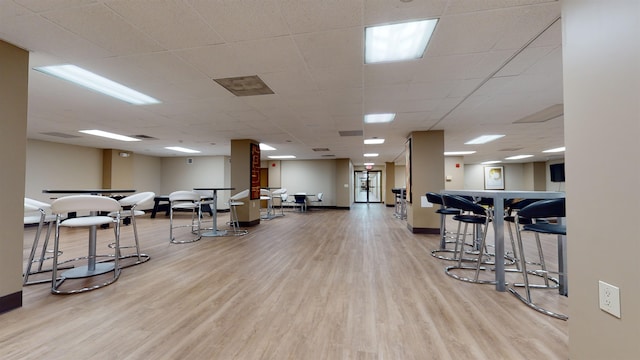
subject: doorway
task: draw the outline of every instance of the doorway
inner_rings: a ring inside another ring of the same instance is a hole
[[[381,192],[381,178],[382,172],[379,170],[375,170],[371,171],[355,171],[354,173],[356,186],[354,186],[355,196],[355,202],[362,203],[379,203],[382,201]]]

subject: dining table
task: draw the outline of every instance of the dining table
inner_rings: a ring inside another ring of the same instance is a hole
[[[192,190],[199,191],[212,191],[211,201],[208,201],[212,215],[212,227],[210,231],[202,232],[200,236],[210,237],[227,236],[227,230],[218,229],[217,224],[217,195],[218,191],[231,190],[235,190],[235,187],[199,187]]]
[[[89,232],[87,265],[83,266],[75,267],[60,274],[64,277],[69,278],[83,278],[103,274],[113,270],[114,266],[114,262],[104,262],[98,263],[96,257],[97,249],[97,226],[91,226]],[[45,189],[41,192],[48,194],[60,194],[77,195],[82,194],[106,196],[104,195],[114,196],[120,194],[134,193],[137,190],[131,189]],[[91,215],[96,215],[96,212],[91,212]]]
[[[544,199],[565,198],[565,192],[549,191],[504,190],[443,190],[439,193],[444,194],[464,196],[470,196],[474,198],[489,198],[493,199],[493,212],[495,215],[492,220],[494,229],[495,263],[495,278],[497,291],[506,291],[505,269],[505,265],[504,261],[497,261],[497,259],[504,259],[505,254],[504,241],[504,200],[509,199]],[[565,296],[568,292],[568,284],[566,276],[566,236],[558,236],[558,255],[559,279],[559,292]],[[559,221],[564,221],[564,219],[559,219]]]

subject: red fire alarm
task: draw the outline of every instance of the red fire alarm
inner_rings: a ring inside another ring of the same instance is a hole
[[[275,167],[276,165],[276,163],[272,163],[272,165],[270,166]]]
[[[458,168],[460,168],[460,164],[458,163],[456,163],[455,167]]]

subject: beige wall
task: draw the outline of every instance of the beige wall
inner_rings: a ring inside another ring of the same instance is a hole
[[[638,335],[640,328],[640,263],[637,258],[640,250],[637,222],[637,208],[640,202],[637,142],[640,137],[640,20],[640,0],[562,0],[564,103],[564,121],[566,153],[568,254],[569,278],[569,346],[571,359],[638,359],[640,355]],[[600,310],[598,304],[598,280],[620,287],[621,319],[614,317]]]
[[[423,207],[421,199],[428,192],[437,192],[444,189],[444,172],[445,168],[444,163],[444,131],[420,131],[411,133],[411,162],[410,167],[412,202],[410,202],[410,193],[407,194],[407,222],[410,229],[423,231],[427,229],[430,231],[438,231],[440,226],[440,217],[435,212],[432,207]]]
[[[49,194],[43,194],[42,189],[102,188],[102,151],[99,149],[55,143],[37,140],[28,140],[26,152],[26,167],[25,196],[47,202],[51,201]]]
[[[3,205],[0,209],[0,217],[3,223],[0,229],[0,297],[0,309],[8,310],[21,305],[22,280],[23,226],[22,216],[19,210],[24,207],[24,190],[25,178],[27,111],[28,66],[29,60],[28,52],[0,40],[0,97],[0,164],[2,168],[0,175],[0,184],[2,184],[2,197]]]
[[[460,156],[446,156],[445,159],[445,189],[464,189],[465,176],[464,178],[465,171],[464,158]],[[457,168],[456,165],[460,165]]]

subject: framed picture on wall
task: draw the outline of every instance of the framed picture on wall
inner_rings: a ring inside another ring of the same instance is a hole
[[[504,166],[484,166],[484,186],[486,190],[505,190],[504,173]]]

